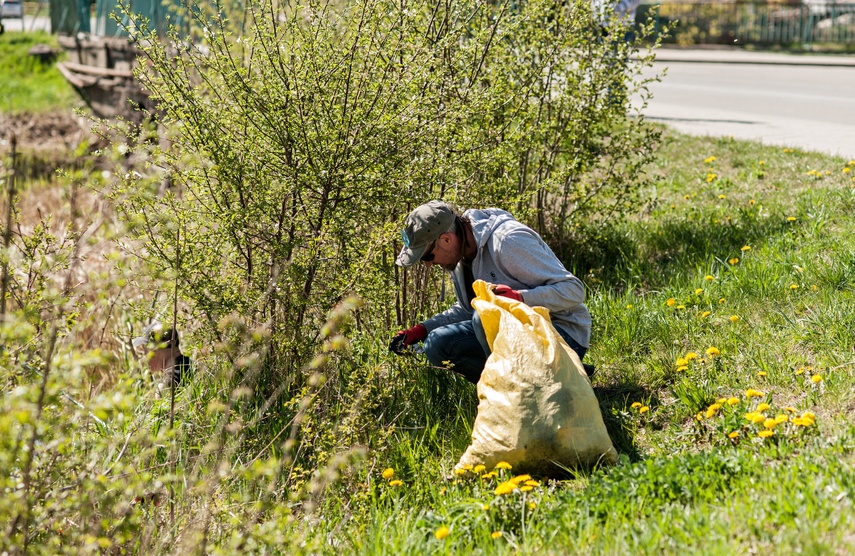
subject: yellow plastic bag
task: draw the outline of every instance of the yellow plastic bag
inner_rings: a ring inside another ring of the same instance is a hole
[[[598,402],[579,358],[552,327],[548,310],[542,307],[532,307],[517,301],[494,295],[489,283],[479,280],[473,284],[476,295],[473,305],[480,315],[492,353],[488,359],[477,387],[479,406],[473,428],[471,444],[454,469],[483,464],[490,470],[500,461],[509,462],[515,470],[542,475],[556,475],[580,465],[616,463],[617,455],[604,424]]]

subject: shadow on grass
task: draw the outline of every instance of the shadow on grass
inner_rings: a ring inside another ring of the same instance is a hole
[[[626,411],[632,400],[647,399],[652,404],[659,404],[655,394],[640,384],[630,383],[604,385],[602,386],[594,386],[594,392],[598,400],[605,425],[615,448],[619,454],[627,456],[632,463],[643,459],[636,446],[633,432],[634,426],[631,421],[632,417]]]
[[[575,241],[561,243],[556,254],[575,275],[582,277],[590,288],[602,287],[610,291],[622,292],[628,282],[634,282],[647,289],[662,287],[681,275],[691,272],[700,264],[716,259],[724,261],[732,257],[739,257],[743,246],[754,244],[782,235],[793,229],[781,213],[759,218],[757,209],[739,209],[730,221],[720,222],[717,215],[696,215],[690,219],[680,215],[667,214],[658,222],[646,224],[613,223],[600,230],[583,232]]]

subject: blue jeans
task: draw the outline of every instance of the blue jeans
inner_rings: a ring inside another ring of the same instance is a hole
[[[476,384],[479,380],[487,359],[491,352],[479,315],[476,311],[471,320],[442,326],[430,332],[424,343],[425,354],[432,365],[447,368],[461,375],[469,381]],[[581,346],[566,333],[558,328],[554,328],[558,333],[577,354],[582,361],[587,349]]]

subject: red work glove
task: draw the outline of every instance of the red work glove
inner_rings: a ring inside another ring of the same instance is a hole
[[[425,339],[428,334],[427,330],[423,324],[419,324],[411,328],[398,332],[392,340],[389,346],[390,351],[398,355],[404,354],[409,346]]]
[[[499,284],[499,285],[494,286],[493,291],[496,295],[503,296],[520,302],[524,302],[522,296],[518,291],[512,289],[506,285]]]

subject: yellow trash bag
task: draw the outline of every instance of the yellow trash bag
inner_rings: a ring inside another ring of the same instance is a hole
[[[454,469],[482,464],[491,470],[499,461],[507,461],[517,471],[549,476],[579,466],[617,462],[617,455],[604,424],[598,402],[579,358],[552,327],[548,310],[496,295],[491,290],[492,285],[478,279],[473,285],[476,296],[472,303],[479,314],[492,352],[487,361],[477,387],[479,402],[470,445]]]

